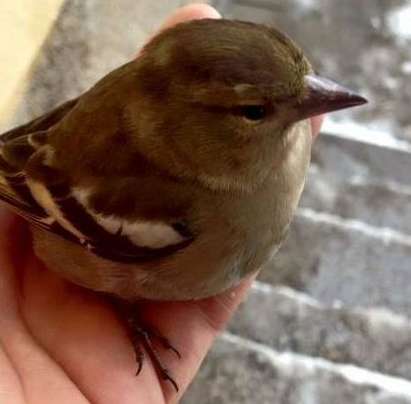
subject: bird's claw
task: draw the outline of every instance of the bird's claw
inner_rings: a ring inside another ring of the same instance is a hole
[[[157,330],[141,321],[138,315],[138,307],[134,304],[125,302],[115,298],[111,298],[111,301],[117,311],[125,322],[129,337],[134,349],[137,366],[136,375],[137,377],[141,372],[144,364],[145,354],[148,354],[158,375],[162,380],[169,381],[177,392],[179,391],[178,385],[170,374],[169,370],[164,366],[156,349],[153,342],[156,340],[164,349],[172,351],[180,360],[181,353],[171,344],[169,340],[165,337]]]
[[[145,327],[141,325],[137,325],[133,322],[134,327],[130,328],[130,333],[132,333],[131,339],[134,347],[136,360],[138,367],[135,375],[138,376],[142,369],[144,361],[144,352],[141,347],[142,345],[150,357],[155,368],[162,380],[170,381],[177,393],[179,390],[178,385],[172,377],[169,370],[163,365],[158,353],[153,344],[153,339],[157,339],[165,349],[173,351],[180,360],[181,356],[178,350],[172,346],[168,339],[162,336],[158,331],[154,330],[150,327]]]

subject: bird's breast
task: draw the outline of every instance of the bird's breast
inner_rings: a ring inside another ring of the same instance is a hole
[[[227,202],[226,212],[232,229],[241,237],[243,247],[241,252],[243,259],[237,267],[241,277],[256,270],[275,254],[286,236],[287,231],[300,199],[309,165],[311,152],[311,127],[309,121],[304,121],[295,125],[288,134],[287,143],[282,163],[270,172],[262,186],[252,193]]]
[[[288,147],[281,165],[271,172],[262,185],[251,193],[237,194],[227,192],[224,196],[217,193],[207,193],[196,198],[197,205],[193,211],[198,212],[195,221],[199,230],[197,239],[181,254],[177,255],[173,264],[180,269],[180,276],[178,280],[170,278],[174,285],[178,284],[178,290],[198,298],[217,294],[235,285],[246,276],[256,271],[275,254],[284,239],[301,195],[310,159],[311,131],[308,121],[294,126],[288,135]]]

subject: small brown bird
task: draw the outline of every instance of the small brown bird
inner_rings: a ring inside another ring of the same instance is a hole
[[[1,136],[0,179],[0,198],[32,224],[35,251],[48,267],[78,285],[114,296],[131,304],[138,299],[175,300],[197,299],[215,295],[237,284],[244,277],[258,270],[278,249],[283,240],[302,191],[309,162],[312,137],[308,117],[361,104],[365,99],[332,82],[316,76],[301,50],[287,37],[276,29],[245,22],[212,19],[187,22],[162,32],[145,47],[140,57],[112,72],[81,96],[60,106],[46,115]],[[142,332],[138,323],[132,319],[132,309],[124,309],[131,319],[128,324],[133,334]],[[162,375],[176,385],[160,362],[154,358]]]

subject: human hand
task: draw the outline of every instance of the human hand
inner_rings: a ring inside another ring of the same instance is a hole
[[[103,404],[122,403],[170,403],[177,402],[197,371],[212,342],[227,322],[246,293],[252,281],[248,279],[236,288],[216,297],[194,302],[148,302],[140,304],[144,320],[169,338],[183,356],[178,360],[172,353],[161,351],[162,358],[169,367],[180,388],[178,395],[169,383],[159,380],[154,368],[147,355],[141,375],[135,377],[136,366],[133,350],[125,329],[110,307],[97,295],[66,282],[46,269],[33,253],[29,231],[25,223],[1,209],[0,217],[0,402],[11,403],[57,403],[62,404],[99,403]],[[205,4],[182,8],[168,19],[163,28],[185,20],[208,17],[218,18],[216,11]],[[315,120],[313,126],[318,133],[319,121]]]

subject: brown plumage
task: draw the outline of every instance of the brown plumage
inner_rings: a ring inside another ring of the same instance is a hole
[[[144,49],[140,57],[110,73],[87,92],[35,121],[2,135],[0,166],[3,180],[0,185],[0,197],[32,223],[36,252],[48,267],[74,282],[90,289],[111,294],[130,301],[140,298],[159,299],[196,299],[214,295],[236,284],[245,276],[257,270],[276,252],[284,237],[301,194],[310,158],[311,136],[310,116],[363,103],[364,99],[332,83],[313,76],[311,66],[299,48],[287,37],[275,29],[249,23],[224,20],[202,20],[181,24],[158,35]]]

